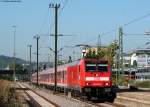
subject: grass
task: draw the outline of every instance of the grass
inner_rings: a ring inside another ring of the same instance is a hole
[[[4,80],[0,80],[0,107],[21,107],[21,104],[19,104],[20,100],[19,102],[19,94],[15,91],[13,87],[13,83],[10,81]]]
[[[150,81],[138,81],[137,83],[136,81],[134,85],[137,87],[146,88],[150,88]]]

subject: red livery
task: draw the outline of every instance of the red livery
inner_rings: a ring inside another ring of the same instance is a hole
[[[77,94],[87,96],[90,100],[90,98],[95,97],[101,100],[103,100],[113,102],[115,97],[116,97],[116,92],[112,86],[111,72],[111,68],[110,65],[107,60],[102,59],[90,58],[84,58],[78,61],[75,61],[71,63],[60,66],[58,66],[57,71],[57,89],[60,90],[64,90],[68,92],[69,91],[74,94]],[[39,84],[46,85],[52,88],[54,87],[54,79],[55,81],[54,74],[54,68],[52,68],[39,72]],[[35,83],[37,82],[36,73],[32,75],[32,82]]]

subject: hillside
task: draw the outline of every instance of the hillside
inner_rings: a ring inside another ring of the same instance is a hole
[[[12,65],[14,61],[14,58],[12,57],[1,55],[0,56],[0,68],[4,68],[8,66],[8,65]],[[19,58],[16,58],[16,64],[21,64],[26,63],[28,62]]]

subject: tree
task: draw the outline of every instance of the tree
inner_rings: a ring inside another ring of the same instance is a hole
[[[88,51],[88,52],[85,57],[86,58],[92,58],[92,52],[91,47]]]
[[[133,62],[133,68],[136,68],[137,66],[137,61],[135,59]]]
[[[88,52],[85,57],[86,58],[103,58],[108,59],[108,60],[112,66],[114,62],[114,57],[116,54],[116,50],[120,49],[119,48],[117,40],[115,40],[107,47],[99,47],[98,45],[97,50],[90,48],[89,47]]]

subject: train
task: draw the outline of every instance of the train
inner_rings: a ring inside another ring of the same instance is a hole
[[[113,102],[116,97],[116,91],[112,84],[111,70],[111,66],[108,61],[104,59],[90,58],[82,58],[82,59],[75,61],[71,63],[64,64],[57,67],[57,90],[62,91],[62,90],[68,93],[69,91],[72,95],[76,95],[85,96],[89,99],[93,98],[93,97],[98,99],[99,100]],[[45,85],[51,88],[52,89],[54,89],[55,83],[55,72],[54,68],[50,68],[39,72],[38,77],[38,83],[41,85]],[[34,73],[33,72],[31,81],[36,84],[37,82],[37,73]]]

